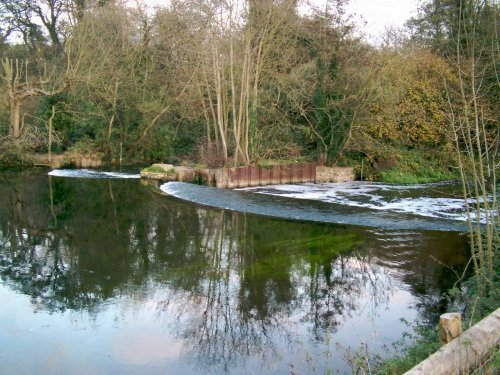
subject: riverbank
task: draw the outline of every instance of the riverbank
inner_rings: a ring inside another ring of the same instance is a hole
[[[381,182],[395,184],[407,184],[424,183],[456,180],[460,178],[458,170],[452,167],[456,163],[452,160],[453,156],[440,151],[429,152],[421,149],[407,150],[400,148],[389,149],[376,156],[370,156],[359,153],[347,153],[337,162],[336,167],[351,168],[354,175],[353,179]],[[55,153],[51,154],[38,152],[32,147],[21,142],[17,143],[6,141],[0,144],[0,170],[30,168],[36,166],[45,166],[53,168],[95,168],[107,165],[119,166],[118,161],[99,151],[97,147],[74,147],[62,153]],[[313,159],[304,157],[292,160],[270,159],[257,160],[251,167],[270,169],[281,165],[316,164]],[[209,164],[204,164],[192,156],[187,155],[184,159],[173,158],[177,165],[185,166],[186,170],[203,170],[212,169]],[[138,159],[125,158],[121,163],[128,164],[150,164],[153,160],[147,158]],[[330,179],[326,178],[325,181],[335,181],[343,179]],[[168,159],[160,165],[172,162]],[[205,179],[210,176],[200,176]]]
[[[0,147],[0,170],[17,170],[35,167],[46,167],[54,169],[61,168],[97,168],[104,165],[102,155],[96,152],[88,152],[68,151],[63,153],[50,155],[46,153],[40,153],[28,152],[14,145],[6,143]]]
[[[384,148],[374,154],[359,154],[351,153],[346,155],[345,163],[350,166],[354,167],[356,174],[360,179],[394,184],[414,184],[438,182],[460,179],[460,173],[457,167],[458,163],[453,152],[444,150],[430,150],[423,148],[408,149],[404,147],[393,146]]]

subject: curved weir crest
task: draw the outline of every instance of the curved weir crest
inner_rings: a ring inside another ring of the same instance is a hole
[[[141,175],[137,174],[120,172],[107,171],[103,171],[86,169],[55,169],[48,173],[51,176],[59,177],[78,178],[84,178],[107,179],[111,178],[120,179],[139,179]]]
[[[167,194],[185,201],[212,207],[285,219],[372,227],[386,229],[455,231],[467,231],[464,200],[456,195],[456,185],[445,183],[406,185],[392,185],[368,182],[354,181],[344,183],[285,185],[274,185],[232,190],[209,187],[180,182],[171,182],[161,185],[160,189]],[[131,173],[82,169],[55,169],[48,174],[57,177],[100,179],[140,179],[140,174]]]
[[[186,201],[213,207],[273,217],[296,220],[353,225],[390,229],[419,230],[467,231],[463,201],[458,198],[422,196],[422,190],[431,187],[447,186],[443,184],[420,185],[410,186],[397,186],[358,182],[319,185],[311,184],[270,186],[237,190],[220,189],[178,182],[169,182],[160,186],[161,190],[167,194]]]

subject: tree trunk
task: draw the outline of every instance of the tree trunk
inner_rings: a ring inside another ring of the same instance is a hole
[[[56,113],[56,107],[57,106],[53,105],[51,115],[48,121],[48,158],[49,164],[52,160],[52,135],[53,121],[55,117]]]
[[[10,118],[9,131],[9,135],[16,139],[17,139],[21,136],[20,118],[21,100],[11,98],[9,101],[10,103]]]

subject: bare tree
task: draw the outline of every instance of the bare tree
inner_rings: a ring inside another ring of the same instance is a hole
[[[22,62],[18,60],[3,58],[2,65],[3,72],[1,77],[6,83],[9,102],[10,115],[9,116],[9,135],[16,139],[21,136],[21,108],[24,101],[29,98],[39,96],[50,96],[61,92],[67,87],[68,81],[54,83],[53,75],[47,73],[47,69],[44,69],[44,73],[41,77],[31,78],[28,73],[28,61]]]
[[[489,35],[480,35],[475,32],[481,19],[481,11],[487,2],[472,0],[468,4],[474,11],[465,18],[463,6],[461,6],[454,61],[458,77],[458,98],[452,98],[450,86],[448,90],[449,108],[449,119],[461,176],[465,203],[467,211],[471,252],[479,296],[486,296],[493,290],[495,273],[493,265],[495,256],[498,256],[499,231],[500,220],[497,202],[497,175],[500,164],[498,158],[500,137],[497,117],[491,111],[491,105],[486,82],[487,64],[498,64],[500,57],[498,26],[498,11],[494,14],[495,18]],[[494,79],[497,85],[500,81],[498,71],[494,71]]]
[[[58,51],[62,50],[64,42],[62,32],[62,21],[68,9],[66,0],[0,0],[0,9],[4,16],[3,23],[10,25],[10,31],[17,32],[21,34],[26,45],[31,45],[30,41],[34,39],[41,39],[43,34],[42,26],[52,45]]]
[[[283,26],[287,18],[296,5],[294,1],[273,1],[243,3],[230,0],[228,1],[216,1],[209,4],[202,2],[198,3],[207,20],[208,38],[199,46],[209,52],[206,57],[200,53],[201,62],[202,80],[205,93],[200,95],[203,105],[206,120],[213,122],[216,138],[220,143],[223,158],[227,161],[231,153],[236,166],[238,163],[249,164],[252,158],[251,150],[257,118],[257,109],[259,105],[259,96],[263,73],[275,64],[271,51],[281,33],[286,32]]]

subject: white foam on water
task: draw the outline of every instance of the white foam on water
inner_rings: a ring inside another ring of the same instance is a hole
[[[178,182],[167,182],[159,188],[168,195],[196,204],[254,214],[287,219],[342,224],[357,225],[382,229],[399,230],[429,230],[464,231],[468,229],[464,223],[459,199],[446,198],[446,194],[451,195],[456,188],[452,186],[446,186],[437,192],[431,187],[416,191],[407,191],[406,186],[395,186],[398,191],[383,192],[373,186],[364,186],[360,183],[355,184],[355,192],[350,190],[347,184],[341,184],[336,191],[336,185],[284,185],[242,189],[221,189]],[[425,194],[440,197],[434,201]],[[382,188],[391,190],[389,185]],[[432,209],[438,207],[438,212]]]
[[[446,219],[461,221],[467,221],[465,201],[461,198],[420,196],[414,197],[404,197],[405,193],[420,189],[424,191],[444,185],[442,183],[432,184],[402,185],[389,185],[355,181],[343,183],[333,183],[318,185],[314,184],[292,185],[276,185],[248,188],[240,190],[263,194],[273,195],[306,200],[314,200],[348,206],[398,213],[405,213],[429,218]],[[469,205],[475,204],[475,200],[469,199]],[[471,212],[472,219],[476,220],[476,214]],[[484,213],[482,216],[482,221],[484,221]]]
[[[139,179],[141,174],[136,174],[120,172],[105,171],[101,171],[85,169],[55,169],[48,173],[49,175],[58,177],[77,178],[86,178],[109,179]]]
[[[160,190],[167,194],[168,195],[176,196],[178,189],[173,188],[177,185],[169,183],[165,183],[161,185],[160,186]]]

